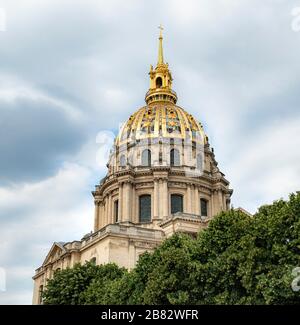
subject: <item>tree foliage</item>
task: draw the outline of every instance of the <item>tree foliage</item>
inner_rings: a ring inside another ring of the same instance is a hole
[[[166,240],[151,253],[144,253],[140,258],[135,268],[129,272],[112,264],[96,266],[89,263],[83,266],[78,265],[71,269],[60,271],[49,281],[44,295],[45,303],[52,304],[189,304],[300,304],[300,293],[292,290],[291,285],[293,279],[292,270],[300,265],[300,193],[290,195],[289,201],[279,200],[270,205],[262,206],[255,215],[251,217],[241,212],[233,210],[221,213],[211,221],[209,227],[199,233],[196,239],[184,234],[176,234]]]
[[[43,304],[54,304],[71,305],[97,303],[97,298],[102,292],[102,286],[122,276],[127,272],[124,268],[120,268],[114,264],[109,264],[97,266],[92,262],[87,262],[83,265],[77,264],[72,268],[69,268],[55,272],[53,279],[48,280],[46,289],[43,293]],[[97,295],[95,295],[95,290],[97,290]]]

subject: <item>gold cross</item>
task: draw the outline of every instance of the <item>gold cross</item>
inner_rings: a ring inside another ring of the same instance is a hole
[[[160,36],[162,36],[162,30],[165,28],[163,28],[161,23],[159,27],[158,27],[160,30]]]

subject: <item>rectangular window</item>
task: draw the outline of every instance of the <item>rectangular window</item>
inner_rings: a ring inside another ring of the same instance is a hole
[[[201,212],[201,216],[203,216],[207,217],[208,215],[208,204],[207,200],[203,199],[200,200]]]
[[[181,195],[176,194],[172,194],[171,197],[171,214],[173,214],[179,212],[183,212],[183,196]]]
[[[143,195],[139,197],[139,221],[142,222],[151,222],[151,195]]]
[[[114,203],[114,218],[115,222],[116,222],[120,221],[118,219],[118,200],[115,200]]]

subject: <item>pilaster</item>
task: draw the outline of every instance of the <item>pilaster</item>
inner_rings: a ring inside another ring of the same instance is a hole
[[[96,232],[99,228],[99,214],[100,202],[97,200],[95,200],[95,204],[94,217],[94,232]]]

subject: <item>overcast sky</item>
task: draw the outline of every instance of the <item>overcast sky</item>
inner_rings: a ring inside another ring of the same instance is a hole
[[[6,272],[6,291],[2,291],[0,278],[0,304],[31,304],[34,269],[40,266],[53,242],[79,239],[93,228],[93,199],[91,193],[95,185],[105,174],[105,159],[101,158],[110,146],[99,148],[96,139],[99,132],[107,131],[116,133],[120,124],[131,114],[144,104],[144,96],[148,88],[148,73],[150,64],[156,65],[158,26],[161,22],[164,26],[164,55],[172,71],[179,104],[201,121],[213,147],[220,167],[234,190],[232,202],[235,207],[241,206],[253,213],[259,205],[271,202],[299,189],[300,175],[300,91],[300,19],[296,16],[300,1],[289,0],[169,0],[150,1],[132,0],[109,1],[91,0],[0,0],[0,74],[0,274]]]

